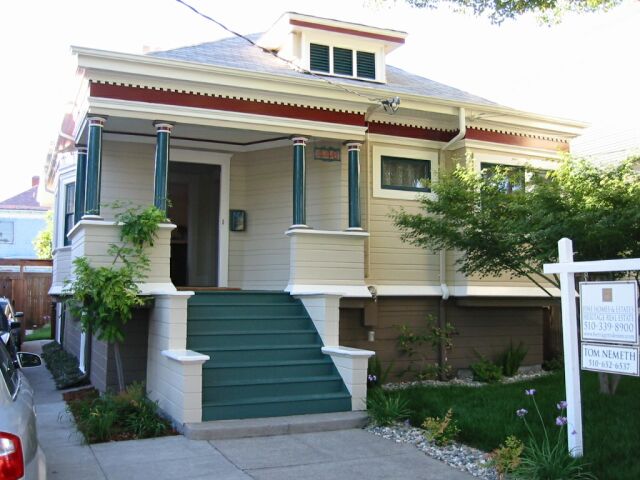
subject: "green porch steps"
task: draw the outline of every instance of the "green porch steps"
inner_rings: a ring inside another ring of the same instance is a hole
[[[216,292],[198,292],[189,300],[187,329],[189,349],[205,354],[212,358],[203,365],[203,421],[227,419],[251,418],[345,411],[351,410],[351,398],[330,357],[321,353],[322,342],[308,314],[300,301],[283,292],[220,291]]]

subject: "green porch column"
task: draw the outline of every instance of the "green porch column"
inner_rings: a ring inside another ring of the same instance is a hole
[[[100,218],[101,169],[102,163],[102,135],[103,129],[106,119],[99,117],[88,117],[89,127],[86,179],[85,202],[85,217]]]
[[[170,145],[170,136],[173,125],[168,122],[153,122],[156,129],[155,173],[154,186],[154,206],[159,209],[165,212],[167,211],[167,180]]]
[[[87,150],[86,146],[76,146],[76,177],[75,188],[74,211],[74,224],[77,224],[82,218],[85,212],[86,177],[87,161]]]
[[[306,224],[306,184],[305,161],[305,147],[308,139],[304,137],[292,137],[293,145],[293,225],[289,228],[309,228]]]
[[[362,230],[361,225],[360,200],[360,163],[359,156],[361,145],[359,142],[347,142],[346,144],[348,151],[348,193],[349,203],[348,230]]]

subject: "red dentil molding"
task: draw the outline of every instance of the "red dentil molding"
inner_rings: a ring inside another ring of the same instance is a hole
[[[297,119],[356,126],[367,126],[370,133],[443,142],[448,142],[457,134],[457,130],[441,130],[430,128],[375,122],[365,123],[365,114],[320,109],[316,108],[264,102],[252,100],[211,96],[189,92],[180,92],[148,88],[137,86],[109,84],[90,82],[90,96],[95,97],[160,104],[200,108]],[[464,138],[475,140],[555,151],[569,151],[569,144],[565,142],[485,130],[469,127]]]

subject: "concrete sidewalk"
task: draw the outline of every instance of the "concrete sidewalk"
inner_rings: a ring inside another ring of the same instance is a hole
[[[64,480],[146,480],[206,479],[227,480],[254,479],[290,479],[313,478],[317,480],[364,478],[368,480],[383,479],[419,479],[466,480],[474,478],[427,456],[410,445],[397,444],[357,429],[265,437],[222,440],[190,440],[181,435],[152,439],[105,443],[85,446],[66,410],[61,393],[56,390],[48,370],[44,366],[23,370],[36,391],[36,410],[38,417],[38,435],[47,459],[48,478]],[[40,343],[26,342],[22,350],[39,352]]]

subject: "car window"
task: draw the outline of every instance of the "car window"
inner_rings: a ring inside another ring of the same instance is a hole
[[[17,370],[14,366],[13,361],[4,344],[0,340],[0,370],[10,393],[12,397],[17,391],[19,384],[19,375]]]

